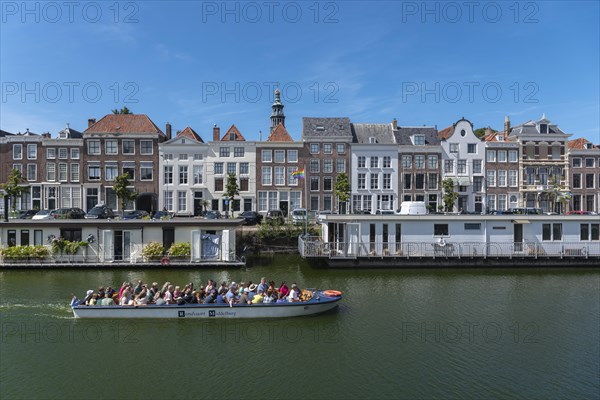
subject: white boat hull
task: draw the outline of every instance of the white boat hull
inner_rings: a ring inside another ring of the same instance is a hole
[[[320,296],[307,302],[261,304],[245,305],[235,305],[231,307],[226,304],[207,304],[130,306],[80,306],[72,307],[75,318],[185,318],[202,319],[225,318],[275,318],[303,316],[321,313],[331,310],[337,306],[341,296],[333,297]]]

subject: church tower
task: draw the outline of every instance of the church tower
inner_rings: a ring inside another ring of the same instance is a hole
[[[272,112],[270,117],[271,121],[270,128],[270,133],[280,124],[285,125],[285,116],[283,110],[284,106],[281,102],[280,97],[280,90],[277,88],[275,91],[275,100],[272,106]]]

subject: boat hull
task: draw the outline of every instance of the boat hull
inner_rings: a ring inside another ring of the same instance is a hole
[[[235,305],[231,307],[226,304],[205,304],[129,306],[80,306],[72,307],[75,318],[155,318],[206,319],[227,318],[231,319],[240,318],[279,318],[305,316],[326,312],[338,306],[341,296],[325,297],[314,298],[307,302],[242,305]]]

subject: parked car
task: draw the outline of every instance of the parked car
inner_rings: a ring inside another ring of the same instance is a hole
[[[566,213],[566,215],[593,215],[593,213],[589,211],[575,210],[571,210]]]
[[[525,215],[523,214],[530,215],[542,215],[543,213],[542,209],[540,208],[526,207],[518,207],[514,208],[510,208],[507,213],[508,214]]]
[[[51,213],[54,210],[39,210],[32,218],[32,220],[39,220],[50,219],[52,218]]]
[[[266,222],[269,223],[273,223],[277,222],[281,224],[285,223],[284,222],[284,216],[282,210],[278,209],[272,209],[274,210],[269,210],[266,215]]]
[[[152,215],[152,219],[156,220],[161,219],[171,219],[173,216],[173,214],[165,210],[159,210],[161,211],[157,211]]]
[[[377,215],[393,215],[395,214],[394,210],[379,210],[379,208],[376,212]]]
[[[86,212],[79,208],[60,208],[53,210],[50,214],[51,218],[58,219],[82,219],[86,217]]]
[[[20,211],[19,214],[18,219],[32,219],[33,216],[37,214],[38,210],[27,210],[23,211]]]
[[[306,224],[308,215],[307,210],[302,208],[303,209],[294,209],[291,214],[292,219],[292,223],[295,225],[302,225]]]
[[[322,223],[323,222],[322,218],[323,216],[332,214],[331,210],[323,210],[317,212],[317,218],[316,218],[318,223]],[[362,214],[365,212],[361,211],[360,213]],[[369,213],[370,215],[370,212]]]
[[[149,213],[147,211],[143,210],[127,210],[123,212],[122,220],[138,219],[142,219],[146,217],[149,217]]]
[[[97,205],[91,209],[84,218],[89,219],[106,219],[112,218],[116,217],[112,209],[105,205]]]
[[[263,216],[257,212],[255,211],[245,211],[240,214],[240,217],[244,219],[244,224],[247,225],[252,225],[259,224],[262,222]]]
[[[222,217],[220,212],[216,210],[207,210],[209,211],[205,211],[203,217],[207,219],[221,219]]]

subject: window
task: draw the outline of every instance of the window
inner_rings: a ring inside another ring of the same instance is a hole
[[[464,229],[467,230],[481,230],[481,223],[465,223],[464,225]]]
[[[573,158],[572,160],[572,164],[574,168],[581,168],[582,166],[582,159],[580,158]]]
[[[114,181],[118,174],[118,166],[115,164],[109,164],[105,165],[105,180],[108,181]]]
[[[469,154],[473,154],[477,153],[477,145],[475,144],[468,144],[468,148],[467,151]]]
[[[377,157],[370,157],[370,167],[373,168],[378,168],[379,166],[379,158]]]
[[[105,154],[108,155],[114,155],[118,154],[118,145],[117,140],[106,140],[105,143]]]
[[[186,192],[184,191],[178,191],[178,211],[186,211],[187,209],[187,199]]]
[[[67,180],[67,164],[65,163],[60,163],[59,166],[59,181],[64,182],[68,181]]]
[[[600,240],[600,224],[596,224],[592,223],[594,224],[581,224],[580,227],[580,239],[583,240],[589,240],[596,241]]]
[[[444,160],[444,173],[448,174],[452,174],[454,171],[454,160]]]
[[[33,181],[37,180],[37,164],[27,164],[27,173],[26,173],[28,182],[29,181]]]
[[[89,165],[88,168],[88,180],[93,181],[101,180],[100,179],[100,166],[98,165]]]
[[[488,150],[486,154],[487,158],[486,159],[487,162],[495,162],[496,160],[496,151],[494,150]]]
[[[264,167],[263,165],[262,170],[262,185],[272,185],[272,167]]]
[[[247,178],[240,178],[240,191],[248,191],[249,189],[249,179]]]
[[[517,162],[518,158],[518,151],[516,150],[509,150],[508,153],[508,161],[512,163]]]
[[[391,157],[389,156],[384,156],[383,159],[383,168],[391,168]]]
[[[589,168],[593,168],[594,166],[594,158],[586,158],[585,161],[585,166]]]
[[[154,164],[145,162],[141,164],[140,171],[140,180],[145,181],[152,181],[153,179],[153,165]]]
[[[194,153],[193,158],[194,161],[202,161],[203,159],[203,154],[199,153]]]
[[[310,146],[310,153],[313,154],[318,154],[320,150],[319,148],[319,144],[317,143],[311,143]]]
[[[507,208],[507,195],[505,194],[499,194],[498,197],[498,210],[506,210]]]
[[[22,151],[23,152],[22,144],[13,144],[13,160],[21,160],[23,157]]]
[[[403,169],[407,169],[412,168],[412,156],[408,155],[403,155],[401,165]]]
[[[331,159],[326,159],[324,160],[323,161],[323,172],[326,173],[333,173],[333,160]]]
[[[488,195],[487,200],[487,204],[488,210],[496,210],[496,195]]]
[[[188,160],[188,154],[186,153],[180,153],[178,156],[178,160],[180,161],[184,161]]]
[[[47,148],[46,153],[46,158],[49,159],[55,159],[56,157],[56,149],[54,148]]]
[[[298,167],[288,167],[287,170],[287,181],[289,186],[297,186],[298,184],[299,179],[296,178],[292,176],[292,173],[298,170]]]
[[[333,147],[331,143],[327,143],[323,144],[323,153],[326,154],[332,154],[333,152]]]
[[[164,176],[164,184],[173,184],[173,166],[164,166],[163,172]]]
[[[544,134],[548,133],[548,125],[546,124],[540,124],[539,129],[540,127],[540,133]]]
[[[275,166],[275,185],[285,185],[285,167],[281,166],[277,166],[276,168]]]
[[[245,148],[243,147],[234,147],[234,157],[244,157],[245,153]]]
[[[298,162],[298,151],[296,150],[288,150],[287,152],[288,162],[290,163],[294,163]]]
[[[336,144],[336,150],[338,154],[345,154],[346,150],[346,145],[343,143],[340,143]]]
[[[463,175],[467,173],[467,165],[466,160],[462,159],[461,159],[457,161],[457,173],[461,175]]]
[[[319,178],[317,177],[311,177],[310,188],[311,191],[318,191],[319,189]]]
[[[498,170],[497,173],[498,180],[497,185],[500,187],[506,187],[507,185],[506,179],[507,173],[507,171],[505,170]]]
[[[339,173],[345,173],[346,171],[346,160],[337,158],[339,159],[336,160],[336,172]]]
[[[227,173],[229,174],[231,173],[236,174],[237,167],[237,163],[227,163]]]
[[[247,162],[243,162],[241,163],[240,164],[240,175],[245,175],[249,174],[249,163]]]
[[[425,145],[425,136],[423,135],[415,135],[414,138],[414,145],[421,146]]]
[[[370,176],[370,189],[379,189],[379,181],[378,179],[379,175],[375,173],[371,173]]]
[[[437,169],[438,167],[438,159],[437,155],[429,155],[428,158],[428,168],[431,169]]]
[[[411,189],[412,185],[412,174],[408,173],[406,174],[404,174],[403,187],[405,189]],[[407,201],[411,201],[409,200],[404,200]]]
[[[178,168],[178,174],[179,178],[178,183],[181,185],[187,185],[188,183],[188,166],[180,165]]]
[[[585,187],[588,189],[593,189],[594,187],[594,175],[593,173],[589,173],[585,175],[586,183]]]
[[[455,154],[459,153],[459,144],[457,143],[450,143],[449,150],[450,148],[450,153],[455,153]]]
[[[152,155],[153,153],[153,141],[151,140],[140,140],[140,154],[145,155]]]
[[[37,159],[37,144],[28,144],[27,147],[27,159],[33,160],[31,159]]]
[[[438,186],[438,174],[436,173],[429,173],[428,176],[428,189],[431,190],[437,190]]]
[[[323,178],[323,190],[326,191],[332,191],[333,189],[333,179],[331,176],[327,176]]]
[[[542,240],[549,241],[558,241],[562,240],[562,223],[554,223],[552,224],[542,224]]]
[[[284,163],[285,161],[285,150],[275,150],[274,153],[274,162],[279,163]]]
[[[482,160],[480,159],[474,159],[473,162],[473,173],[481,173],[482,171]]]
[[[122,143],[122,154],[126,154],[130,155],[135,154],[135,147],[134,140],[123,140]]]
[[[358,168],[365,168],[366,166],[366,157],[364,156],[359,156],[358,159]]]
[[[222,157],[229,157],[230,155],[230,148],[228,147],[220,147],[219,152],[219,156]]]
[[[261,154],[262,156],[261,158],[263,163],[266,162],[272,162],[272,150],[262,150]]]
[[[224,190],[224,179],[222,178],[215,178],[215,191],[220,192]]]
[[[498,150],[497,153],[497,162],[507,162],[507,154],[506,150]]]
[[[424,189],[425,181],[425,174],[420,173],[416,173],[418,174],[415,174],[415,189],[419,190],[423,190]]]
[[[12,167],[12,169],[16,170],[20,172],[22,175],[23,169],[23,168],[22,164],[13,164]]]
[[[79,148],[71,148],[70,151],[70,155],[71,159],[76,160],[80,158],[80,152]]]
[[[320,167],[319,160],[317,159],[311,159],[310,162],[310,172],[313,173],[319,173]]]
[[[517,187],[517,171],[515,170],[511,170],[509,171],[508,172],[508,185],[511,187]]]
[[[383,189],[391,189],[391,174],[388,173],[384,173],[383,176]]]
[[[487,182],[487,186],[490,187],[495,187],[496,185],[496,171],[494,170],[489,170],[487,171],[486,172]]]
[[[434,224],[434,236],[447,236],[449,235],[448,224]]]
[[[581,189],[582,187],[581,174],[577,173],[578,174],[573,174],[573,178],[572,182],[573,188],[577,189]]]
[[[202,184],[203,182],[203,166],[201,165],[194,165],[193,168],[193,183],[196,184]]]
[[[165,153],[163,156],[164,161],[173,160],[173,154],[169,153]]]
[[[59,147],[58,152],[59,159],[68,159],[68,149],[66,148],[60,148]]]
[[[52,182],[53,180],[54,182],[56,178],[55,163],[47,163],[46,166],[46,180]]]
[[[165,201],[164,202],[165,204],[165,208],[169,211],[173,211],[173,192],[171,191],[164,191],[164,197]]]
[[[416,155],[415,158],[415,168],[418,169],[424,169],[425,165],[425,156],[423,155]]]
[[[224,163],[220,162],[215,162],[214,165],[214,174],[223,174]]]
[[[70,169],[70,176],[71,174],[70,181],[73,182],[79,182],[80,168],[79,164],[75,163],[72,163]]]
[[[323,209],[326,210],[331,210],[332,208],[332,200],[331,196],[329,196],[325,195],[324,197],[323,195]]]
[[[101,154],[100,149],[100,141],[98,140],[88,140],[87,144],[88,154],[89,155],[99,155]]]
[[[366,189],[366,174],[364,173],[359,173],[358,176],[358,189]]]
[[[123,163],[122,172],[123,174],[127,174],[130,181],[134,181],[135,179],[135,169],[136,163],[127,162]]]

